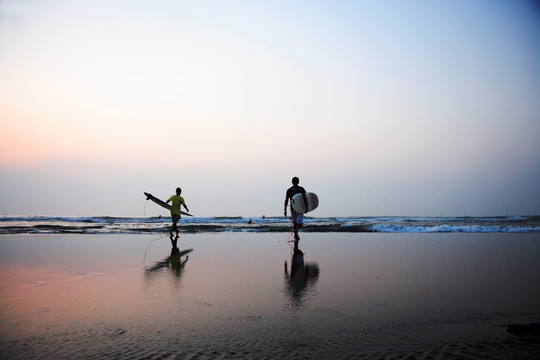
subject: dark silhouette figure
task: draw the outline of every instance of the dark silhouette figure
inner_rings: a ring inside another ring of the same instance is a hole
[[[171,211],[170,209],[172,220],[172,225],[170,233],[172,237],[174,231],[177,235],[178,233],[177,223],[181,218],[181,209],[182,205],[189,213],[189,210],[186,204],[184,199],[181,195],[182,190],[178,187],[176,190],[176,194],[171,196],[166,202],[167,203],[171,202]]]
[[[306,212],[307,214],[308,203],[307,199],[305,195],[306,191],[303,187],[299,186],[299,177],[293,177],[292,182],[293,186],[292,186],[287,190],[284,205],[284,216],[287,217],[287,207],[290,199],[291,201],[291,216],[290,218],[293,224],[293,228],[295,243],[295,249],[298,249],[298,245],[300,238],[298,232],[302,227],[304,218],[304,213],[298,213],[293,209],[292,204],[292,197],[295,195],[300,193],[303,194],[303,199],[305,204]]]

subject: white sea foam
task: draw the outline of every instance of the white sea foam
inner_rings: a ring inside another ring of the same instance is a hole
[[[540,216],[467,217],[345,217],[327,218],[306,216],[303,231],[308,232],[371,232],[404,233],[516,233],[540,232]],[[0,234],[33,234],[70,233],[100,234],[119,233],[157,233],[170,231],[170,217],[158,218],[122,217],[48,217],[44,216],[26,217],[5,216],[0,218]],[[179,231],[193,233],[206,232],[286,232],[291,230],[291,224],[289,219],[285,217],[270,217],[263,219],[259,217],[183,217],[179,223]]]

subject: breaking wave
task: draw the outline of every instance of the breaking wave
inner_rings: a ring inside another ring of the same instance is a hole
[[[357,233],[370,232],[393,233],[531,233],[540,232],[540,216],[506,216],[502,217],[340,217],[330,218],[306,217],[303,232],[340,232]],[[162,233],[170,230],[170,218],[114,217],[105,216],[89,217],[5,216],[0,218],[0,234],[101,234],[120,233],[131,234]],[[288,218],[282,217],[254,218],[235,216],[237,217],[184,217],[179,223],[179,230],[184,233],[249,232],[291,232],[291,224]]]

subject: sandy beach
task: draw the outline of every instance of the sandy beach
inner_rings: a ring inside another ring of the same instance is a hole
[[[300,248],[305,254],[293,256],[285,233],[202,233],[181,235],[177,243],[180,254],[171,256],[171,242],[167,235],[9,235],[0,237],[0,347],[4,359],[67,359],[86,358],[109,359],[272,358],[349,358],[382,359],[401,358],[534,359],[540,352],[540,335],[533,331],[516,335],[507,331],[509,325],[526,325],[540,322],[540,244],[538,234],[372,234],[302,233]]]

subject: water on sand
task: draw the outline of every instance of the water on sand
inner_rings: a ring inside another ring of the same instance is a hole
[[[305,255],[293,257],[285,233],[184,234],[178,241],[179,255],[172,255],[169,237],[158,235],[38,235],[0,236],[0,349],[9,359],[46,358],[223,358],[238,357],[261,358],[403,358],[534,358],[540,350],[540,340],[534,335],[517,336],[506,331],[508,325],[540,322],[540,263],[540,242],[536,234],[397,234],[303,233],[300,247]]]

